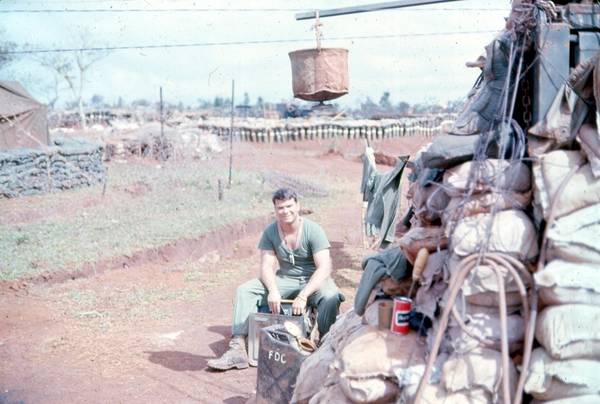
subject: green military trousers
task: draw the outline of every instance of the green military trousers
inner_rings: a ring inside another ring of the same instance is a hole
[[[232,335],[248,335],[250,313],[257,313],[260,306],[267,305],[268,291],[260,279],[255,278],[243,284],[237,288],[234,304]],[[331,278],[327,278],[326,282],[308,298],[307,304],[312,307],[316,307],[318,311],[318,330],[321,336],[327,333],[339,314],[339,306],[345,299]],[[276,286],[283,299],[294,299],[309,281],[308,277],[296,277],[276,275]]]

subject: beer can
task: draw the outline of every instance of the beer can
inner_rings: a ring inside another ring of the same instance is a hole
[[[405,334],[408,332],[409,324],[409,317],[411,309],[412,303],[412,299],[405,297],[394,298],[394,307],[392,319],[391,326],[390,330],[395,333],[400,334]]]

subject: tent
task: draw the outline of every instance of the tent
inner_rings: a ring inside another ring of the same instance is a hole
[[[50,140],[47,121],[46,110],[46,106],[33,98],[23,87],[20,83],[13,81],[0,81],[0,150],[5,150],[21,148],[36,147],[49,144]]]

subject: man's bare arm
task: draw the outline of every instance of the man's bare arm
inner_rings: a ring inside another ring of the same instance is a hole
[[[300,314],[305,311],[308,297],[318,290],[325,282],[331,274],[331,261],[329,249],[324,249],[312,255],[317,268],[315,272],[314,272],[306,286],[302,289],[293,303],[292,309],[293,314]]]
[[[274,314],[279,314],[280,312],[281,296],[277,288],[275,281],[275,265],[276,259],[274,251],[266,250],[261,250],[261,259],[260,276],[261,280],[267,289],[268,291],[268,303],[270,311]]]

